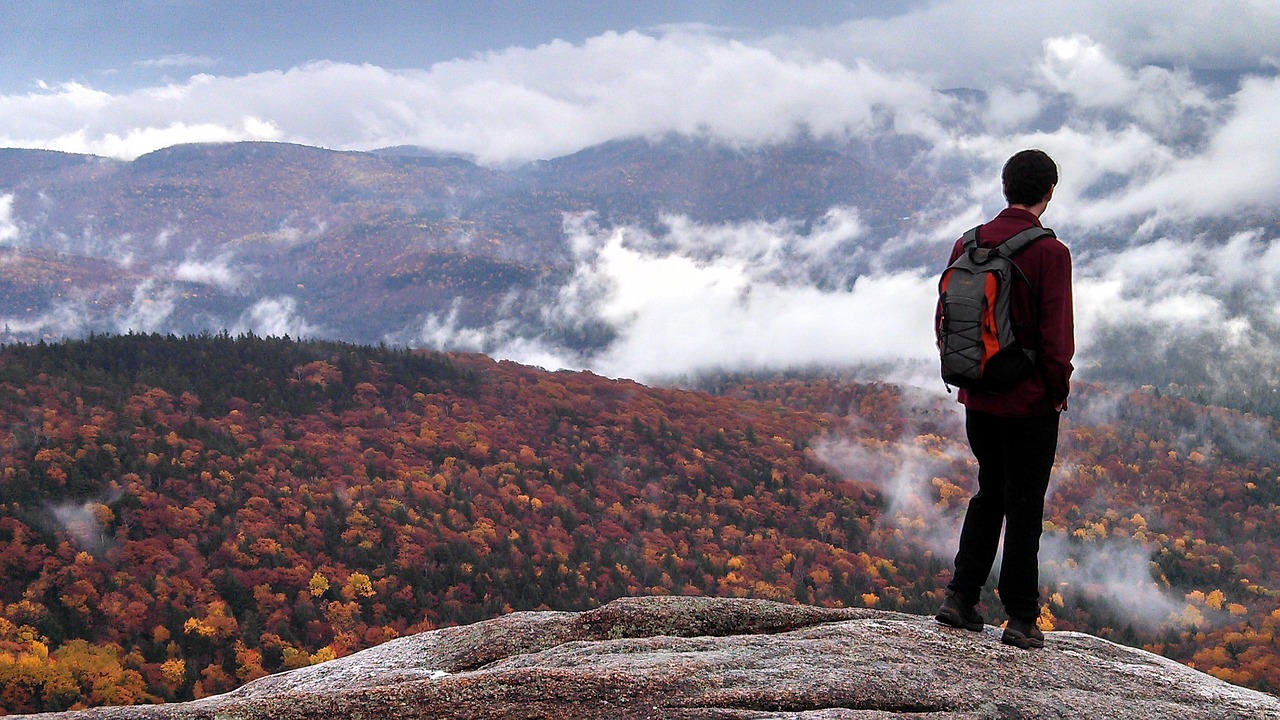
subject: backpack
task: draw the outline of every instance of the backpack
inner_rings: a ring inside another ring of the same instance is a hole
[[[984,249],[978,245],[978,226],[963,234],[963,253],[944,271],[940,279],[935,331],[941,359],[941,372],[944,382],[949,386],[994,393],[1009,388],[1029,375],[1035,363],[1036,353],[1033,348],[1022,348],[1015,337],[1011,309],[1011,289],[1017,278],[1026,279],[1011,257],[1043,236],[1057,237],[1050,228],[1034,227],[1014,235],[999,246]]]

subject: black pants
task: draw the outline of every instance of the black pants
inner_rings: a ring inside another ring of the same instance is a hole
[[[970,603],[976,603],[993,566],[1003,525],[1004,545],[997,590],[1008,617],[1032,620],[1040,613],[1038,561],[1045,497],[1057,447],[1059,414],[1028,418],[998,417],[969,410],[966,415],[966,430],[970,446],[979,464],[978,492],[970,499],[962,528],[955,564],[955,574],[948,587]]]

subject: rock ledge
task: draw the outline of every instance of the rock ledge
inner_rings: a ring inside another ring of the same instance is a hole
[[[1110,720],[1280,718],[1280,698],[1231,685],[1160,656],[1078,633],[1048,632],[1045,650],[1023,651],[1000,644],[997,627],[977,633],[947,628],[926,617],[866,609],[832,609],[741,599],[647,597],[620,599],[588,612],[521,612],[483,622],[401,638],[338,660],[259,679],[232,692],[193,702],[155,706],[104,708],[27,717],[66,720],[153,720],[179,718],[210,720],[287,720],[307,718],[446,719],[740,719],[833,720],[911,718],[938,720],[990,718],[1096,718]]]

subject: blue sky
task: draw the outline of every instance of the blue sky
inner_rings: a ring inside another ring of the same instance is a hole
[[[754,0],[607,2],[592,0],[440,0],[421,2],[226,0],[129,0],[122,2],[62,0],[3,0],[0,4],[0,92],[22,92],[38,83],[82,82],[103,89],[124,90],[197,72],[238,74],[291,67],[318,60],[377,65],[391,68],[428,67],[434,63],[514,46],[533,47],[556,39],[577,43],[608,31],[645,30],[676,24],[698,23],[746,39],[798,27],[824,27],[857,18],[899,13],[918,3],[833,0],[782,2]]]

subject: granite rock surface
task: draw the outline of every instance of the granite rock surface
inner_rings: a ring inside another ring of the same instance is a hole
[[[1165,658],[1080,633],[1048,632],[1044,650],[1025,651],[1001,644],[998,627],[975,633],[941,626],[931,618],[869,609],[830,609],[742,599],[647,597],[620,599],[588,612],[520,612],[463,627],[453,627],[401,638],[334,661],[262,678],[227,694],[171,705],[105,708],[29,717],[64,720],[280,720],[334,718],[393,719],[592,719],[787,720],[1053,718],[1122,720],[1280,718],[1280,698],[1235,686]]]

